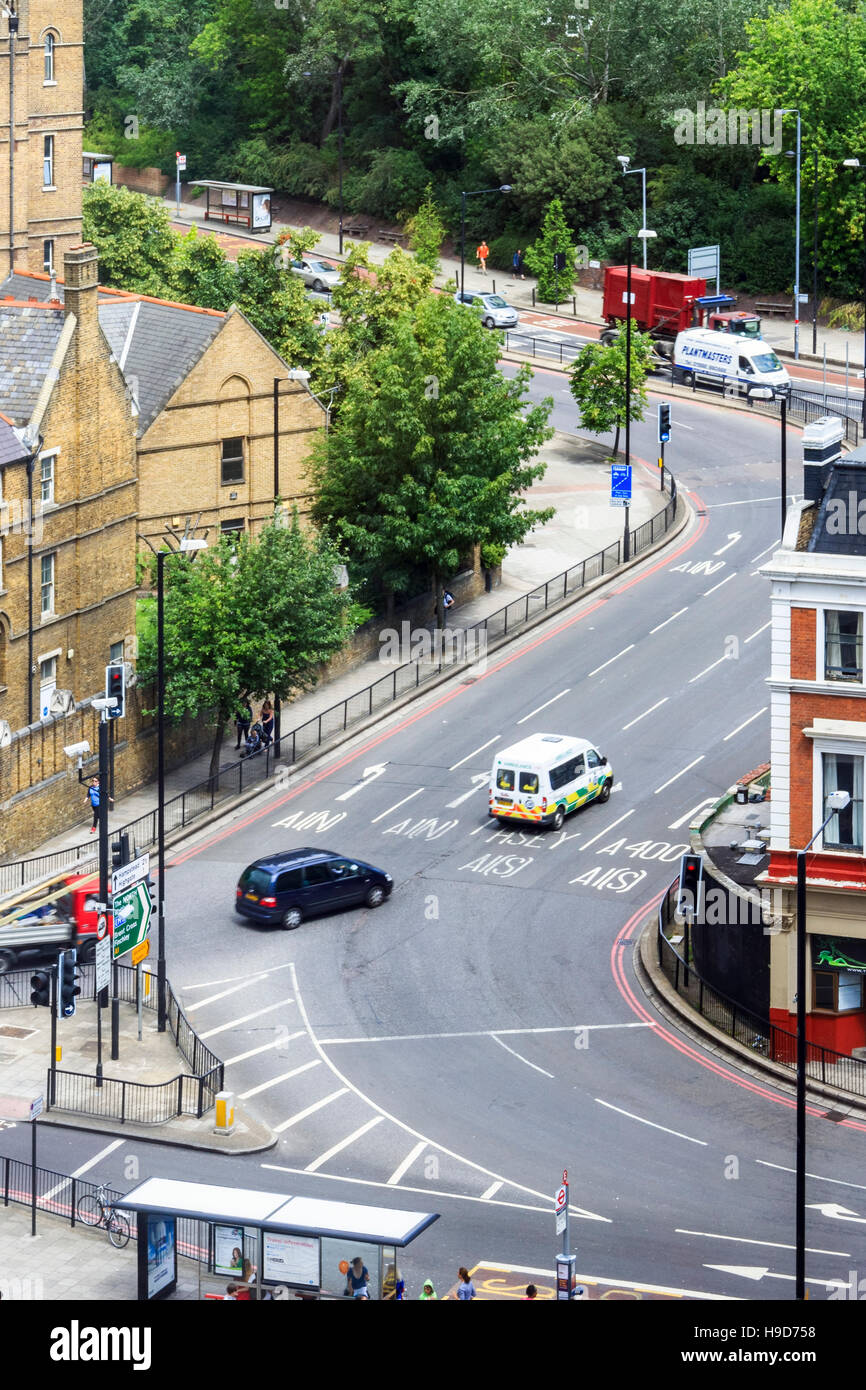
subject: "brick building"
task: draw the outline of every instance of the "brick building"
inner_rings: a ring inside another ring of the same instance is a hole
[[[866,682],[864,678],[863,635],[866,606],[866,448],[832,460],[808,457],[804,465],[804,501],[789,508],[782,545],[762,570],[772,581],[771,747],[772,779],[770,862],[758,882],[785,890],[785,917],[795,921],[796,850],[804,848],[824,820],[828,793],[843,789],[852,797],[848,809],[835,815],[807,857],[807,1033],[809,1040],[844,1054],[866,1044],[866,866],[863,819],[866,748]],[[795,933],[787,930],[771,937],[771,1021],[790,1029],[795,1013]]]
[[[82,240],[81,193],[83,110],[83,0],[5,0],[0,13],[0,276],[12,269],[49,270],[62,264],[65,251]],[[10,88],[12,103],[14,138],[10,146]]]

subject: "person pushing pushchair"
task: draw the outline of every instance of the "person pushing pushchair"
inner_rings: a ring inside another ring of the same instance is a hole
[[[249,757],[261,751],[267,746],[261,723],[257,720],[251,726],[245,738],[245,749],[241,753],[241,757]]]

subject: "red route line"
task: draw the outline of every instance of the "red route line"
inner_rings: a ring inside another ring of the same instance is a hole
[[[656,1023],[656,1019],[637,998],[625,975],[622,959],[616,953],[639,923],[651,911],[657,908],[667,889],[663,889],[636,911],[621,930],[612,946],[610,959],[612,975],[619,993],[628,1006],[640,1019],[654,1024],[653,1032],[684,1055],[718,1076],[762,1098],[792,1109],[796,1107],[796,1100],[775,1092],[719,1063]],[[825,1118],[827,1111],[806,1104],[806,1113],[817,1118]],[[852,1120],[841,1120],[841,1125],[863,1131],[866,1125]]]
[[[170,866],[178,865],[219,843],[239,829],[244,829],[313,787],[326,778],[364,757],[373,749],[467,692],[468,687],[458,687],[400,722],[397,726],[374,737],[355,752],[347,754],[341,759],[308,779],[280,799],[236,822],[196,845],[172,858]],[[598,610],[604,601],[599,600],[528,643],[518,651],[504,658],[481,676],[475,684],[481,683]],[[700,539],[708,524],[708,517],[703,516],[693,534],[676,550],[612,591],[616,595],[671,563]]]

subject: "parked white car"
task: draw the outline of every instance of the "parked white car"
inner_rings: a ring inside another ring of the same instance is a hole
[[[483,326],[490,328],[514,328],[520,320],[517,311],[498,294],[471,292],[458,293],[454,295],[455,303],[480,308]]]
[[[305,284],[316,292],[321,293],[332,290],[339,283],[340,273],[338,268],[322,260],[309,258],[298,261],[289,261],[289,269],[295,274],[300,275]]]

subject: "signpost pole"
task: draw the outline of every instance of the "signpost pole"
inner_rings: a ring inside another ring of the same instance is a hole
[[[31,1127],[31,1237],[36,1237],[37,1182],[37,1121],[35,1115],[32,1114],[30,1123]]]
[[[99,899],[104,913],[108,902],[108,778],[107,773],[108,751],[108,729],[106,712],[104,708],[100,713],[99,736],[99,773],[100,795],[98,814],[99,866]],[[103,1084],[102,1039],[102,1010],[107,991],[97,989],[96,994],[97,1030],[97,1048],[96,1087],[101,1088]]]

